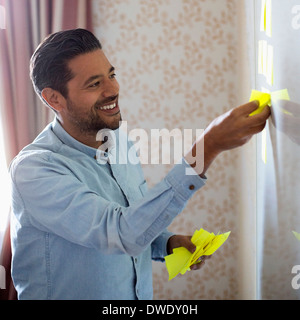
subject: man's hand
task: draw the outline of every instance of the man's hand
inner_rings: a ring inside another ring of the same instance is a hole
[[[171,237],[170,237],[167,244],[167,248],[168,254],[169,254],[173,253],[173,249],[180,247],[184,247],[192,253],[194,253],[196,249],[196,247],[191,241],[192,236],[175,235]],[[205,260],[211,258],[211,256],[203,256],[199,258],[199,263],[195,264],[191,266],[191,270],[197,270],[201,268],[205,263]]]
[[[215,119],[208,127],[205,131],[205,144],[210,148],[213,153],[218,153],[238,147],[248,142],[253,135],[261,132],[264,128],[267,120],[270,115],[270,109],[267,105],[261,113],[250,117],[249,114],[250,114],[257,109],[258,105],[256,101],[254,101],[231,110]]]
[[[200,176],[203,176],[212,162],[221,152],[241,146],[250,140],[253,135],[261,132],[264,128],[267,120],[270,115],[270,109],[267,105],[262,112],[253,116],[248,116],[258,108],[258,101],[253,101],[231,110],[215,119],[211,123],[206,129],[203,134],[195,143],[191,151],[185,155],[185,158],[189,164],[193,167]],[[197,153],[197,145],[199,145],[204,143],[204,154]],[[203,155],[204,157],[204,164],[201,166],[197,166],[197,163],[203,163]]]

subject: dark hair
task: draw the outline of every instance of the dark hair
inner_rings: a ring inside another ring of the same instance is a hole
[[[49,35],[38,47],[31,58],[30,65],[30,77],[36,92],[44,102],[45,102],[41,95],[42,90],[48,87],[58,91],[66,98],[68,97],[67,82],[71,80],[74,76],[68,66],[68,62],[72,59],[81,54],[87,53],[102,48],[101,44],[97,38],[90,31],[83,29],[74,29],[72,30],[62,31]]]

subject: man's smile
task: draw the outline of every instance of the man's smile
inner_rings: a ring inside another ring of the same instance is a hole
[[[114,115],[115,114],[119,113],[120,110],[119,109],[118,101],[117,100],[113,102],[112,102],[109,104],[107,104],[103,106],[96,106],[95,109],[98,110],[99,110],[105,113]]]

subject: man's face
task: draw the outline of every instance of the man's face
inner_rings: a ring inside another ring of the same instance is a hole
[[[118,128],[121,120],[121,116],[118,104],[119,85],[115,77],[114,68],[109,62],[101,49],[92,52],[80,55],[69,62],[68,66],[74,76],[67,84],[68,91],[67,106],[62,113],[65,125],[74,132],[74,129],[82,134],[93,135],[96,137],[97,132],[101,129],[107,128],[114,130]]]

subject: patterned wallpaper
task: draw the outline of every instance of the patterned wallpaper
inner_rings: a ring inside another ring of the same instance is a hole
[[[135,128],[142,128],[148,131],[153,128],[182,129],[203,129],[218,115],[242,103],[236,93],[239,87],[237,50],[238,44],[237,0],[94,0],[94,23],[97,35],[102,43],[104,51],[116,69],[117,78],[120,84],[120,105],[122,109],[123,119],[128,121],[128,130]],[[153,262],[154,284],[154,299],[239,299],[238,260],[240,194],[239,181],[240,177],[236,174],[240,158],[239,149],[222,154],[214,163],[207,174],[208,180],[207,185],[192,198],[185,209],[174,221],[169,229],[180,234],[191,234],[198,228],[203,228],[213,233],[231,231],[231,235],[224,245],[200,271],[187,273],[168,282],[168,275],[164,263]],[[161,180],[172,165],[143,165],[146,178],[150,186]]]

